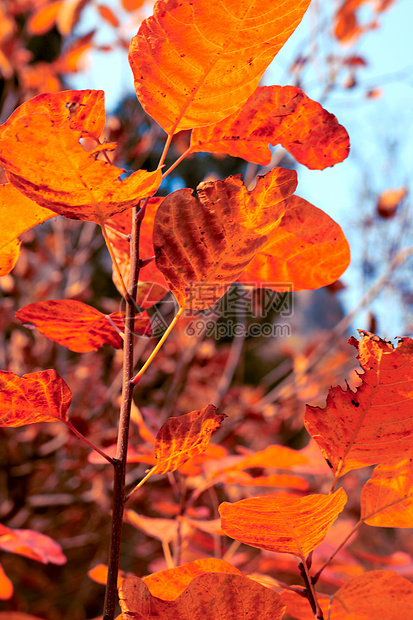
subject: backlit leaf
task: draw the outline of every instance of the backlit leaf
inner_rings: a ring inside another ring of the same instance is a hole
[[[264,620],[280,620],[284,612],[285,606],[279,595],[273,591],[253,581],[242,575],[218,573],[204,573],[193,578],[187,588],[174,600],[165,600],[153,596],[144,582],[137,577],[131,577],[124,580],[120,588],[120,603],[122,611],[122,618],[130,620],[149,620],[157,617],[166,620],[216,620],[236,620],[249,617]]]
[[[401,338],[396,349],[389,343],[370,333],[360,332],[364,335],[359,342],[353,338],[348,341],[359,350],[358,360],[364,372],[360,377],[363,383],[353,392],[349,387],[345,390],[338,386],[330,389],[325,409],[308,406],[305,418],[305,424],[308,431],[314,438],[324,456],[330,463],[333,470],[338,478],[353,469],[397,459],[406,458],[413,454],[413,419],[411,414],[413,387],[413,341],[409,338]]]
[[[58,15],[57,24],[59,31],[63,36],[69,36],[79,20],[82,12],[86,5],[90,3],[90,0],[65,0],[63,3]]]
[[[113,145],[97,145],[93,151],[87,152],[79,142],[80,138],[91,134],[90,128],[98,129],[89,118],[93,111],[100,119],[104,113],[103,96],[96,100],[94,106],[83,108],[83,98],[89,103],[90,91],[77,91],[76,99],[72,102],[72,91],[68,91],[64,114],[62,110],[63,101],[61,96],[54,102],[54,95],[48,95],[51,104],[38,106],[37,98],[25,103],[23,111],[18,109],[1,128],[0,161],[5,168],[10,182],[22,193],[42,206],[70,218],[94,221],[100,224],[116,213],[129,209],[137,204],[140,199],[155,193],[161,181],[161,170],[149,172],[138,170],[122,181],[118,178],[125,171],[97,157],[104,149],[113,150]]]
[[[50,563],[61,565],[66,563],[66,558],[62,551],[60,545],[48,536],[32,530],[26,529],[12,529],[0,524],[0,548],[4,550],[24,556],[45,564]]]
[[[338,279],[348,267],[350,260],[350,252],[349,245],[340,226],[325,213],[305,200],[295,195],[290,199],[283,217],[278,227],[270,236],[267,242],[240,276],[239,281],[249,284],[259,284],[275,290],[299,290],[309,290],[328,285]]]
[[[379,465],[375,468],[371,477],[364,486],[361,493],[361,517],[368,525],[382,527],[413,527],[413,458]]]
[[[243,184],[240,176],[229,177],[223,181],[205,182],[198,185],[196,198],[190,189],[178,190],[165,198],[158,209],[155,219],[153,237],[157,266],[162,272],[181,306],[190,305],[192,309],[200,310],[214,305],[246,268],[254,257],[269,240],[284,214],[288,201],[296,187],[296,172],[275,167],[263,177],[259,177],[255,188],[250,192]]]
[[[137,97],[144,108],[170,135],[178,131],[215,123],[228,116],[242,106],[256,88],[263,73],[279,50],[299,24],[311,0],[289,0],[269,4],[267,0],[227,0],[224,4],[218,0],[168,0],[155,3],[154,15],[145,20],[130,45],[129,59],[133,73]]]
[[[323,169],[342,161],[347,157],[349,150],[349,137],[343,126],[339,125],[335,116],[327,112],[316,102],[310,99],[298,88],[291,86],[264,86],[258,88],[241,108],[230,116],[216,124],[194,129],[191,135],[191,151],[202,151],[224,153],[263,165],[269,164],[271,160],[270,144],[274,146],[280,144],[289,151],[296,160],[312,169]]]
[[[276,497],[255,497],[241,500],[232,504],[225,502],[219,506],[222,528],[228,536],[251,546],[276,552],[289,553],[298,556],[302,559],[322,542],[328,530],[343,509],[348,497],[343,489],[338,489],[334,494],[326,495],[311,495],[300,498]]]
[[[57,420],[67,421],[71,400],[71,392],[68,386],[55,370],[47,370],[24,375],[20,377],[11,372],[0,371],[0,426],[16,427],[39,422],[53,422]]]
[[[15,316],[23,323],[31,323],[46,337],[76,352],[94,351],[106,344],[118,349],[123,347],[123,339],[112,323],[123,333],[125,329],[124,315],[120,313],[113,313],[109,315],[105,315],[94,308],[77,300],[50,300],[30,304],[18,310]],[[135,334],[150,335],[150,324],[149,317],[145,314],[136,318],[134,332]]]
[[[396,213],[398,207],[405,197],[408,192],[407,188],[402,187],[397,189],[390,189],[386,190],[381,194],[377,203],[377,211],[378,215],[384,219],[389,219],[393,217]]]
[[[375,618],[382,618],[386,620],[400,620],[408,617],[413,610],[413,583],[389,570],[375,570],[356,577],[338,590],[332,597],[330,620],[371,620]]]
[[[12,270],[20,255],[20,243],[17,238],[22,233],[36,225],[56,216],[54,212],[41,207],[18,191],[10,184],[2,184],[0,187],[0,228],[1,232],[0,245],[0,275],[6,275]]]
[[[158,431],[155,442],[154,451],[157,462],[153,473],[162,474],[174,471],[182,464],[191,458],[203,452],[208,444],[212,433],[219,428],[226,414],[216,414],[217,408],[212,405],[208,405],[202,409],[179,416],[168,418]]]
[[[165,600],[175,600],[187,587],[193,579],[199,575],[206,573],[221,573],[243,575],[237,568],[222,560],[213,558],[206,558],[193,561],[182,565],[172,569],[168,569],[154,573],[143,578],[143,580],[152,595]]]

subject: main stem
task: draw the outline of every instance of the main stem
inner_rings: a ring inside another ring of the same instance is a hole
[[[103,614],[103,620],[114,620],[117,601],[117,586],[125,494],[125,481],[130,415],[133,390],[134,386],[131,381],[133,376],[134,324],[136,309],[136,300],[140,266],[139,257],[139,238],[142,215],[135,206],[132,216],[132,225],[130,255],[131,264],[129,289],[126,301],[125,335],[124,346],[122,396],[118,435],[116,456],[113,460],[114,470],[114,477],[112,523],[108,567],[108,573]]]

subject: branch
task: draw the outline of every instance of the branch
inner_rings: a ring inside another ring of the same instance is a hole
[[[129,427],[133,388],[131,380],[133,375],[134,325],[136,310],[136,299],[139,277],[140,266],[139,257],[139,237],[142,218],[139,214],[138,208],[134,207],[132,217],[131,248],[131,272],[129,289],[126,299],[125,335],[123,369],[123,381],[121,408],[118,430],[118,436],[116,457],[113,461],[114,465],[114,478],[112,524],[109,555],[108,572],[103,615],[103,620],[114,620],[117,601],[117,586],[125,493],[125,480]]]

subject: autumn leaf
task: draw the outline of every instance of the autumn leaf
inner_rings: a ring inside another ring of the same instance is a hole
[[[361,519],[370,526],[383,527],[413,527],[413,458],[394,461],[376,466],[371,477],[363,487],[360,500],[361,506]]]
[[[36,225],[56,216],[54,212],[39,206],[34,202],[26,197],[18,191],[10,184],[2,184],[0,187],[0,229],[2,233],[0,241],[0,275],[3,276],[8,274],[14,267],[20,255],[20,243],[18,240],[19,235]]]
[[[188,189],[178,190],[165,198],[158,209],[155,217],[153,239],[157,265],[165,277],[180,306],[190,305],[192,309],[199,310],[213,306],[245,269],[269,239],[271,234],[279,225],[289,199],[296,188],[296,172],[275,167],[263,177],[259,177],[255,188],[250,192],[243,184],[240,176],[228,177],[225,181],[203,182],[197,188],[197,197]]]
[[[216,0],[168,0],[155,3],[154,15],[145,20],[130,45],[129,59],[133,74],[137,97],[144,108],[170,135],[182,130],[213,124],[229,116],[244,104],[256,88],[265,70],[300,22],[311,0],[286,0],[282,3],[268,4],[268,0],[229,0],[224,4]]]
[[[344,160],[349,153],[349,138],[345,128],[339,125],[335,116],[327,112],[316,102],[310,99],[298,88],[291,86],[264,86],[258,88],[241,108],[228,117],[216,124],[192,130],[190,148],[192,152],[206,151],[216,153],[224,153],[266,166],[271,160],[270,144],[274,146],[280,143],[299,162],[311,169],[321,170]]]
[[[43,35],[55,25],[56,19],[59,11],[63,3],[62,0],[57,0],[57,1],[42,5],[32,13],[27,21],[26,26],[27,31],[31,36],[36,35]]]
[[[337,478],[354,469],[392,460],[409,457],[413,451],[413,422],[411,414],[411,407],[413,388],[413,366],[411,362],[413,351],[413,341],[409,338],[401,338],[396,349],[389,343],[372,334],[360,331],[364,335],[359,342],[353,338],[348,341],[359,350],[358,360],[364,372],[360,377],[363,383],[353,392],[349,387],[345,390],[338,386],[329,390],[326,408],[307,406],[305,421],[306,428],[315,440],[324,456],[329,462]]]
[[[123,340],[119,332],[124,333],[125,327],[124,314],[120,313],[104,314],[92,307],[79,301],[73,300],[50,300],[30,304],[18,310],[15,316],[23,323],[33,324],[44,336],[76,352],[94,351],[106,344],[118,349],[122,348]],[[143,315],[136,317],[134,331],[136,335],[150,335],[150,323],[148,315],[144,312]]]
[[[202,409],[176,417],[168,418],[158,431],[154,446],[154,453],[156,464],[146,475],[135,488],[132,493],[144,483],[152,474],[162,474],[174,471],[191,458],[201,453],[206,449],[212,433],[219,428],[226,414],[216,414],[217,408],[213,405],[208,405]]]
[[[379,216],[384,219],[389,219],[395,216],[398,208],[408,192],[407,188],[403,187],[396,189],[390,189],[383,191],[378,200],[376,208]]]
[[[365,573],[354,578],[336,592],[332,599],[330,620],[370,620],[374,618],[384,618],[388,620],[399,620],[407,617],[405,613],[413,610],[413,583],[390,570],[376,570]]]
[[[0,426],[16,427],[39,422],[54,422],[59,419],[65,423],[68,419],[68,412],[71,402],[71,392],[68,386],[55,370],[46,370],[24,375],[20,377],[11,372],[0,371],[0,391],[1,395],[0,406]]]
[[[277,229],[270,235],[268,240],[239,277],[239,281],[249,284],[261,285],[274,290],[311,290],[325,286],[337,280],[347,268],[350,262],[350,249],[341,227],[325,213],[305,200],[294,195],[286,207],[286,211]]]
[[[122,616],[131,620],[148,620],[154,617],[161,617],[165,620],[206,620],[221,620],[233,618],[257,617],[261,620],[276,620],[281,619],[284,612],[285,606],[279,595],[273,591],[241,575],[220,573],[204,573],[191,580],[187,588],[175,600],[166,600],[153,596],[144,582],[137,577],[131,577],[124,580],[121,585],[119,594]]]
[[[210,439],[212,433],[219,428],[226,415],[216,413],[217,409],[214,405],[208,405],[202,409],[179,416],[168,418],[158,431],[155,442],[154,449],[155,458],[157,459],[156,472],[152,473],[162,474],[174,471],[186,461],[204,451]]]
[[[0,524],[0,548],[6,551],[18,554],[40,562],[44,564],[51,563],[59,565],[66,563],[66,558],[62,551],[61,546],[48,536],[29,529],[13,529]]]
[[[343,489],[338,489],[334,494],[326,495],[319,494],[306,496],[302,498],[276,497],[255,497],[241,500],[232,504],[225,502],[219,506],[222,528],[228,536],[251,546],[276,552],[289,553],[298,556],[304,561],[305,556],[322,542],[328,530],[343,509],[348,497]]]
[[[25,612],[11,611],[7,611],[5,612],[0,612],[0,620],[44,620],[44,619],[37,616],[32,616],[34,615],[23,613]]]
[[[43,207],[70,218],[94,221],[101,224],[116,213],[132,208],[143,198],[155,193],[161,182],[161,171],[149,172],[138,170],[122,181],[118,178],[124,171],[108,162],[97,158],[102,151],[114,149],[114,144],[98,144],[93,151],[87,152],[79,142],[80,138],[90,134],[97,139],[97,131],[101,126],[89,118],[94,113],[100,120],[104,114],[103,97],[95,97],[93,107],[90,103],[90,91],[66,91],[65,114],[62,108],[64,99],[60,96],[55,100],[53,95],[44,95],[40,107],[36,97],[23,105],[23,110],[17,109],[1,128],[0,163],[5,167],[10,184]]]

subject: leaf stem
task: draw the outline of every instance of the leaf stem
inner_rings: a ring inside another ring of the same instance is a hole
[[[316,584],[321,574],[328,565],[336,555],[344,546],[353,535],[360,528],[364,521],[360,519],[358,523],[354,526],[350,533],[349,533],[335,550],[325,562],[322,566],[312,578],[312,584]]]
[[[117,582],[119,566],[125,492],[125,480],[130,417],[133,389],[131,379],[133,375],[134,355],[134,325],[136,310],[136,300],[140,269],[139,252],[139,241],[141,221],[138,208],[134,206],[132,218],[131,247],[131,263],[130,290],[126,292],[125,342],[124,348],[121,409],[119,422],[116,458],[113,460],[114,468],[114,477],[112,523],[109,554],[108,571],[103,614],[103,620],[114,620],[117,601]]]
[[[136,385],[142,375],[146,370],[151,363],[173,328],[185,309],[185,306],[180,307],[177,313],[174,318],[171,322],[147,360],[136,375],[131,380],[132,385]]]
[[[192,151],[190,146],[168,169],[162,176],[162,180],[168,176]]]
[[[90,447],[98,453],[110,463],[113,465],[114,463],[112,458],[89,440],[68,421],[64,421],[67,427],[80,439]]]
[[[309,601],[313,612],[317,620],[324,620],[324,616],[322,610],[319,605],[316,592],[314,588],[314,583],[309,573],[306,561],[304,561],[299,563],[299,567],[300,573],[305,583],[306,587],[306,591],[307,597]]]
[[[159,161],[158,168],[158,169],[161,168],[164,163],[166,156],[172,141],[173,135],[173,133],[169,134],[168,135],[167,140],[166,140],[163,152]]]

